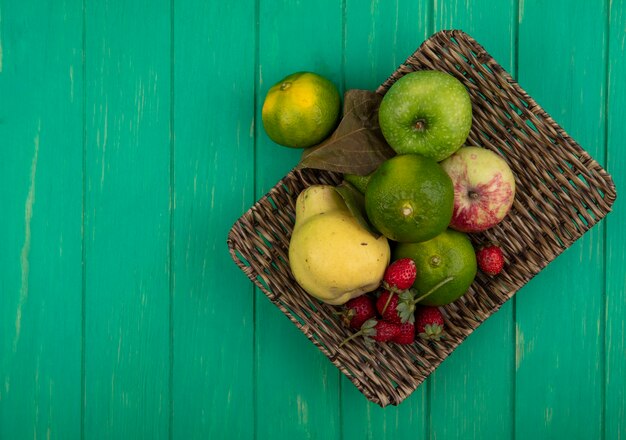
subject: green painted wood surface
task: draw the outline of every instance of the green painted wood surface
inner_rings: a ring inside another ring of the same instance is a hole
[[[626,221],[626,205],[618,201],[605,225],[605,295],[604,302],[605,312],[603,325],[604,335],[603,347],[604,363],[603,433],[604,438],[626,438],[626,392],[626,348],[626,274],[623,269],[626,258],[626,233],[623,226]],[[626,136],[626,128],[622,104],[626,96],[626,85],[623,80],[626,76],[626,1],[617,2],[609,2],[608,18],[607,47],[606,53],[607,59],[606,142],[606,155],[607,169],[614,177],[617,188],[624,188],[626,184],[626,151],[623,147]]]
[[[255,293],[255,375],[256,435],[260,438],[336,438],[340,430],[340,413],[339,372],[271,302],[258,289]],[[258,27],[256,103],[256,198],[260,197],[276,183],[298,160],[300,151],[286,149],[273,143],[263,131],[260,110],[268,89],[290,72],[315,70],[329,78],[336,84],[340,84],[342,65],[342,5],[334,0],[297,3],[285,0],[273,2],[258,2]],[[324,16],[323,28],[316,18]]]
[[[267,89],[282,77],[296,70],[314,70],[331,78],[341,88],[374,88],[429,35],[442,28],[461,28],[475,37],[555,119],[612,174],[620,193],[625,182],[626,8],[625,0],[571,1],[402,0],[361,2],[354,0],[247,0],[236,3],[194,0],[0,1],[0,439],[149,438],[193,439],[304,438],[335,439],[432,438],[626,439],[626,237],[623,230],[626,212],[619,197],[611,214],[550,265],[464,342],[420,388],[398,407],[381,408],[369,402],[239,271],[228,256],[225,237],[233,222],[297,163],[299,152],[274,145],[261,129],[260,110]]]
[[[254,33],[250,33],[250,41],[235,51],[227,44],[216,44],[220,41],[237,40],[240,29],[254,29],[255,18],[253,1],[236,14],[231,14],[229,5],[216,2],[177,1],[173,6],[173,118],[172,203],[173,207],[172,248],[172,391],[172,438],[252,438],[254,431],[254,410],[240,411],[239,408],[253,408],[254,304],[252,285],[229,260],[223,238],[240,213],[254,202],[254,164],[250,157],[253,146],[255,60]],[[227,17],[223,26],[206,26],[206,17]],[[220,113],[216,113],[215,101],[224,103]],[[219,300],[225,294],[228,301]],[[220,117],[222,112],[230,117]]]
[[[604,224],[600,224],[570,248],[547,270],[539,275],[517,299],[517,336],[518,340],[516,386],[516,432],[519,437],[554,438],[558,435],[568,438],[602,438],[603,393],[604,359],[603,355],[604,285]],[[601,164],[605,163],[606,41],[606,4],[598,8],[573,10],[569,1],[557,1],[542,9],[536,7],[542,2],[525,2],[521,11],[519,39],[519,80],[531,95],[542,96],[542,106]],[[551,17],[568,13],[570,18],[558,28],[552,26]],[[535,32],[537,28],[544,29],[548,43]],[[574,276],[572,271],[584,267],[584,276]],[[559,351],[548,339],[559,340]],[[541,61],[542,71],[531,67]],[[534,405],[524,405],[533,396]],[[570,42],[573,38],[578,42],[574,47]],[[577,368],[568,368],[575,361]],[[538,301],[545,307],[537,308]],[[567,75],[562,73],[567,65]],[[546,373],[538,376],[538,370]]]
[[[28,3],[2,1],[0,16],[0,167],[0,336],[0,439],[44,438],[79,438],[81,434],[82,392],[82,261],[83,135],[82,25],[82,7],[78,1]]]
[[[512,396],[514,376],[513,372],[515,345],[514,333],[513,300],[506,304],[482,326],[467,339],[476,341],[461,345],[440,368],[430,377],[430,435],[435,438],[506,438],[512,434],[514,414]],[[458,1],[438,2],[434,16],[437,29],[462,28],[484,45],[486,50],[499,61],[502,66],[515,77],[516,71],[515,39],[517,35],[517,10],[504,2],[492,2],[488,0]],[[484,348],[491,345],[499,347],[498,351]]]
[[[412,41],[422,41],[431,34],[432,4],[406,1],[388,2],[364,2],[352,0],[346,2],[345,29],[344,81],[346,88],[357,88],[374,89],[388,77],[390,71],[394,71],[416,48]],[[421,387],[396,408],[381,408],[368,402],[345,376],[342,380],[342,397],[343,437],[347,439],[419,438],[426,435],[428,406],[427,395],[428,385]]]
[[[94,2],[85,4],[84,75],[85,84],[84,213],[84,373],[84,433],[95,438],[167,438],[170,427],[170,274],[170,221],[172,205],[170,199],[170,98],[170,3],[162,1]]]

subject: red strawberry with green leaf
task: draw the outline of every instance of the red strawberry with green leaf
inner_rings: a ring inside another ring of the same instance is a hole
[[[340,345],[340,347],[349,341],[359,336],[364,336],[366,345],[371,345],[374,341],[381,342],[386,342],[392,340],[399,333],[400,329],[399,325],[380,320],[370,319],[363,323],[360,330],[343,341]]]
[[[411,288],[416,278],[416,266],[414,260],[407,258],[402,258],[395,261],[388,266],[384,274],[382,283],[384,290],[383,295],[386,299],[380,304],[377,300],[377,309],[382,316],[386,315],[391,299],[402,292]],[[390,322],[396,322],[397,318],[390,318]],[[393,310],[390,314],[395,317]],[[396,297],[395,302],[398,302]]]
[[[376,316],[376,310],[374,306],[374,303],[371,297],[367,295],[362,295],[348,301],[345,305],[344,310],[340,313],[342,321],[347,327],[358,329],[362,326],[364,322]]]
[[[383,293],[376,302],[376,306],[383,319],[395,323],[414,323],[414,312],[418,303],[433,293],[442,286],[451,281],[453,277],[447,277],[424,294],[418,297],[412,289],[402,291],[397,295],[392,295],[386,292]]]
[[[424,306],[423,307],[419,307],[416,313],[415,324],[416,330],[421,338],[429,340],[438,340],[443,336],[444,318],[438,307]]]
[[[399,333],[400,327],[396,324],[391,323],[384,321],[377,321],[377,322],[374,328],[376,330],[376,334],[373,337],[374,340],[378,342],[386,342],[392,340]]]

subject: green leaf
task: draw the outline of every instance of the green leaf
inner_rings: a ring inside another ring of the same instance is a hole
[[[374,228],[368,221],[365,209],[365,198],[354,186],[345,181],[335,187],[336,192],[341,196],[351,214],[363,228],[369,232],[376,238],[380,237],[381,233]]]
[[[428,339],[436,340],[440,340],[440,339],[443,335],[443,330],[441,326],[428,324],[424,326],[424,332],[419,334],[421,336]]]
[[[362,336],[365,337],[375,337],[377,332],[375,328],[368,328],[366,329],[362,329]]]
[[[297,168],[312,168],[365,176],[377,169],[380,164],[396,154],[383,137],[378,120],[378,110],[382,97],[373,91],[352,89],[347,91],[344,97],[344,105],[343,116],[338,126],[331,136],[318,145],[305,149]]]
[[[364,322],[361,327],[361,330],[372,329],[376,326],[377,322],[377,320],[372,318]]]
[[[412,302],[415,298],[415,293],[413,289],[409,289],[405,290],[402,290],[399,294],[399,298],[403,301],[408,302]]]
[[[414,317],[415,307],[414,303],[400,302],[397,307],[398,314],[401,318],[401,322],[404,323],[408,322],[413,323],[414,321]]]

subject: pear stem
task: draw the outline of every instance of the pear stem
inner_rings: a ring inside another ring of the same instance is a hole
[[[446,284],[452,280],[453,280],[453,277],[448,277],[441,281],[432,288],[425,294],[419,297],[412,302],[417,303],[418,303],[423,300],[429,296],[441,287]]]

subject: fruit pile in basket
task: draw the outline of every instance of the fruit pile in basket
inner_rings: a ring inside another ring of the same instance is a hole
[[[344,175],[341,185],[313,185],[302,191],[296,200],[296,218],[289,246],[289,262],[294,278],[307,293],[321,301],[336,306],[338,319],[355,331],[344,343],[361,336],[369,343],[380,342],[411,344],[418,337],[437,341],[444,333],[444,316],[439,307],[451,303],[467,292],[479,268],[488,275],[497,276],[504,267],[504,255],[496,243],[475,250],[468,235],[484,231],[500,223],[509,212],[515,195],[515,179],[505,159],[495,152],[478,146],[466,145],[472,122],[472,107],[468,91],[458,79],[444,72],[424,70],[406,74],[395,82],[384,96],[365,90],[349,90],[344,96],[342,116],[340,95],[331,81],[312,72],[299,72],[286,77],[269,90],[262,109],[263,126],[269,137],[280,145],[305,149],[298,167],[330,170]]]

